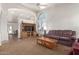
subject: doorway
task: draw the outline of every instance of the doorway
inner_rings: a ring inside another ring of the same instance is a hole
[[[13,40],[13,39],[17,38],[18,34],[17,28],[18,30],[17,23],[8,23],[8,32],[9,40]]]

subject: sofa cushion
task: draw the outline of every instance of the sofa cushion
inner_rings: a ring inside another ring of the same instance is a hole
[[[76,35],[76,32],[74,31],[72,31],[72,36]]]
[[[47,33],[50,35],[55,35],[55,30],[51,30]]]
[[[51,35],[46,35],[46,37],[54,38],[59,39],[59,36]]]
[[[62,36],[62,30],[56,30],[55,34],[57,35],[55,36]]]
[[[60,39],[64,39],[69,40],[71,38],[67,37],[60,37]]]
[[[64,30],[63,33],[63,37],[71,37],[72,35],[72,31],[70,30]]]

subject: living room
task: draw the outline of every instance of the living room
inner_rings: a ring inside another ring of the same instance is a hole
[[[46,33],[45,32],[45,37],[49,38],[47,37],[51,38],[58,39],[58,43],[63,44],[61,45],[69,46],[73,47],[74,39],[76,41],[78,39],[79,35],[78,28],[79,30],[78,26],[79,28],[78,20],[78,16],[79,18],[78,13],[79,15],[78,10],[79,9],[78,6],[79,6],[78,3],[73,3],[75,4],[71,3],[72,4],[68,3],[64,4],[65,3],[56,3],[58,4],[53,4],[53,6],[52,6],[47,9],[42,10],[42,12],[44,12],[47,17],[46,18],[44,22],[46,26],[45,25],[45,29],[44,29]],[[78,47],[79,46],[75,47],[78,48]],[[70,37],[72,38],[67,38]]]
[[[2,15],[0,20],[1,22],[0,26],[1,28],[0,33],[1,31],[0,38],[0,42],[1,48],[0,46],[1,52],[1,54],[22,54],[29,55],[27,54],[35,55],[39,55],[39,54],[43,55],[47,54],[46,55],[52,54],[50,55],[60,55],[58,54],[62,55],[64,54],[66,55],[70,53],[72,51],[73,53],[72,48],[74,43],[79,37],[79,30],[78,32],[79,26],[78,20],[79,18],[79,11],[78,13],[79,8],[79,4],[77,3],[48,3],[44,4],[38,3],[18,3],[20,4],[16,3],[5,3],[1,4],[1,15]],[[32,50],[34,47],[34,51]],[[7,18],[6,16],[7,14]],[[39,45],[40,44],[42,45]],[[19,48],[16,48],[17,47]],[[43,52],[44,51],[46,52]]]

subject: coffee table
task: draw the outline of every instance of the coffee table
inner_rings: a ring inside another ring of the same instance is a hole
[[[45,37],[41,37],[37,39],[37,43],[48,48],[52,49],[56,47],[57,45],[57,40],[56,39],[52,39]]]

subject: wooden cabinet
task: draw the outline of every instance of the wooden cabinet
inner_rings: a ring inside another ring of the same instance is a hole
[[[21,38],[25,38],[33,36],[35,36],[36,31],[35,24],[23,23],[22,24],[21,31],[22,29],[21,34]]]
[[[21,37],[23,38],[27,38],[27,32],[23,32],[25,31],[21,32]]]

